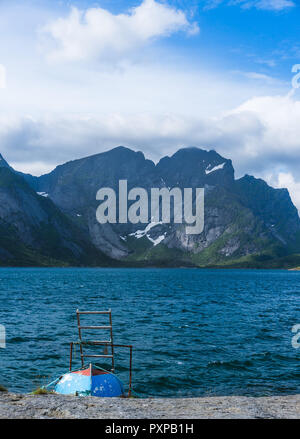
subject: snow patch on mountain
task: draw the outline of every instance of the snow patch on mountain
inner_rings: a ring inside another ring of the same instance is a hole
[[[138,239],[139,239],[145,236],[154,244],[154,246],[158,245],[165,237],[166,236],[166,232],[158,237],[154,239],[152,238],[151,237],[149,233],[151,229],[159,225],[163,224],[163,222],[161,221],[159,222],[151,222],[143,229],[138,230],[135,232],[130,234],[129,236],[133,236]]]
[[[37,192],[38,195],[42,196],[47,198],[49,195],[48,193],[44,192]]]
[[[213,167],[214,168],[210,169],[209,168],[211,165],[208,166],[205,171],[206,174],[209,174],[218,170],[223,169],[224,166],[226,162],[225,162],[221,164]]]
[[[166,231],[164,234],[159,236],[155,239],[152,239],[148,234],[147,237],[154,245],[155,246],[162,242],[165,239],[166,235]]]

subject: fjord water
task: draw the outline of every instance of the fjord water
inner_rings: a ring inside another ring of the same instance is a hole
[[[190,269],[141,269],[1,268],[0,273],[0,323],[6,327],[6,349],[0,349],[0,383],[12,391],[28,392],[67,371],[69,364],[69,341],[78,339],[75,310],[93,310],[112,309],[115,343],[134,344],[133,368],[133,383],[135,391],[142,396],[183,397],[207,395],[258,395],[286,394],[300,392],[299,349],[292,348],[292,326],[300,322],[300,273],[283,270],[212,270]],[[128,354],[121,347],[116,353],[116,373],[127,383]],[[79,353],[77,349],[75,364],[79,368]]]

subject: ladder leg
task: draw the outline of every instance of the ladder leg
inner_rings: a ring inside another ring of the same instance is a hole
[[[130,360],[129,377],[129,387],[128,396],[131,397],[132,393],[132,346],[130,346]]]
[[[110,324],[110,328],[111,345],[112,362],[112,371],[114,374],[115,369],[114,364],[114,354],[113,339],[112,322],[112,320],[111,309],[109,314]]]
[[[77,308],[76,312],[77,316],[78,329],[79,335],[79,340],[81,343],[82,339],[81,337],[80,320],[79,311]],[[84,367],[84,362],[83,351],[82,344],[80,344],[80,352],[82,367]]]
[[[72,363],[73,347],[73,342],[71,342],[70,345],[70,364],[69,368],[71,372],[72,370]]]

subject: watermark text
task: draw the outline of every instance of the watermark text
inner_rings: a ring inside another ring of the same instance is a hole
[[[0,324],[0,348],[6,348],[6,333],[5,326]]]
[[[154,222],[167,224],[173,222],[178,224],[183,223],[187,224],[186,229],[186,234],[201,234],[204,228],[204,188],[186,188],[182,189],[177,187],[171,188],[151,188],[150,193],[150,199],[146,189],[139,187],[131,188],[128,193],[127,180],[119,180],[118,197],[114,189],[107,187],[99,189],[96,195],[96,199],[101,202],[96,211],[96,215],[97,221],[101,224],[110,223],[114,224],[118,222],[122,224],[130,222],[133,224]],[[117,202],[118,204],[118,216],[117,213]]]

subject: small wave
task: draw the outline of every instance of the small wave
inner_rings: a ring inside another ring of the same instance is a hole
[[[9,339],[8,338],[8,343],[18,343],[31,341],[31,339],[27,337],[23,337],[17,336],[18,337],[13,337]]]
[[[241,370],[245,370],[252,366],[253,366],[253,361],[252,361],[248,359],[244,360],[229,360],[231,361],[218,360],[209,362],[206,367],[209,368],[224,368],[230,370],[237,370],[237,369]]]

